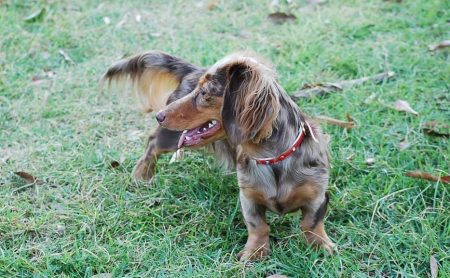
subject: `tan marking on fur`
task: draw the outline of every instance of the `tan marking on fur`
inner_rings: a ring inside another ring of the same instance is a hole
[[[305,183],[307,184],[300,185],[296,187],[290,192],[284,198],[279,201],[282,206],[288,211],[298,208],[314,200],[318,197],[319,193],[319,189],[314,185],[309,183]]]
[[[284,196],[280,196],[276,199],[270,199],[261,191],[257,190],[258,187],[248,186],[250,187],[241,187],[241,189],[247,198],[251,199],[258,204],[263,205],[272,210],[277,212],[275,202],[286,212],[288,211],[290,212],[298,209],[302,206],[309,203],[317,198],[319,191],[317,187],[311,184],[305,184],[295,188]]]
[[[238,255],[238,257],[241,261],[246,260],[256,260],[264,257],[268,255],[270,247],[269,240],[269,235],[270,227],[265,223],[260,223],[262,224],[255,228],[248,228],[248,236],[247,241],[244,248]],[[249,226],[247,223],[247,227]]]
[[[267,199],[267,195],[266,197],[263,192],[256,190],[256,188],[254,187],[241,187],[241,189],[246,197],[249,199],[253,200],[256,203],[262,205],[268,206],[270,201]]]
[[[173,75],[169,73],[163,71],[153,70],[146,70],[139,78],[135,87],[135,95],[139,102],[140,108],[147,112],[158,111],[164,108],[171,93],[176,90],[179,85],[179,80]]]
[[[301,227],[305,235],[307,243],[320,248],[324,248],[326,250],[331,253],[333,252],[334,244],[329,238],[325,230],[324,224],[322,220],[317,223],[315,227],[311,229],[311,225],[310,221],[304,219],[301,224]]]
[[[204,83],[206,83],[209,79],[210,81],[210,76],[211,78],[210,74],[206,74],[202,76],[199,79],[198,83],[198,87],[200,87],[204,85]]]

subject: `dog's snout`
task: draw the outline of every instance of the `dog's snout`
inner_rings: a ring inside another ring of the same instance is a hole
[[[161,123],[165,120],[166,117],[164,112],[163,111],[159,111],[156,115],[157,116],[155,116],[158,122]]]

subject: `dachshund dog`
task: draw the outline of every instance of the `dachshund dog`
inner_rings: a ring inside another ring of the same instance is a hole
[[[149,139],[146,151],[135,167],[134,176],[139,179],[149,180],[155,173],[155,164],[159,155],[165,152],[174,152],[183,147],[199,147],[206,146],[226,165],[237,172],[240,202],[248,233],[248,238],[244,248],[238,255],[238,260],[253,260],[266,256],[269,251],[269,228],[264,216],[268,209],[281,215],[301,210],[303,214],[301,225],[308,243],[332,251],[334,245],[325,232],[324,219],[329,199],[327,189],[329,174],[329,163],[328,146],[319,126],[311,123],[307,117],[290,98],[279,84],[273,67],[263,59],[251,53],[235,53],[225,57],[209,68],[201,68],[164,53],[152,51],[118,62],[107,71],[104,78],[109,81],[130,78],[141,104],[146,111],[158,111],[156,118],[160,125]]]

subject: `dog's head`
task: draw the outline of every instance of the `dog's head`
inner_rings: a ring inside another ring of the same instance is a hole
[[[180,139],[179,147],[188,146],[201,146],[226,137],[234,145],[251,142],[256,143],[270,136],[280,109],[279,95],[282,90],[276,79],[275,71],[260,58],[247,54],[232,54],[219,61],[209,69],[200,77],[194,91],[170,104],[163,110],[158,112],[156,117],[161,126],[171,130],[184,131]]]

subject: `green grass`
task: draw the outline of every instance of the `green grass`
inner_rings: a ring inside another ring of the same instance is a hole
[[[296,22],[274,25],[266,19],[267,14],[276,10],[268,1],[218,1],[217,9],[207,10],[206,1],[0,1],[0,276],[47,277],[54,276],[87,277],[100,273],[110,273],[115,277],[263,277],[275,273],[299,277],[430,277],[430,255],[439,261],[439,277],[450,277],[450,185],[404,177],[403,172],[419,169],[440,175],[449,175],[449,139],[425,136],[420,130],[424,122],[433,120],[450,122],[450,62],[448,49],[430,54],[426,46],[450,38],[448,1],[370,1],[360,0],[330,1],[313,9],[305,9],[306,2],[300,0],[291,10],[298,18]],[[249,48],[274,61],[282,84],[290,93],[305,84],[355,78],[390,70],[397,73],[395,80],[379,85],[369,84],[325,97],[299,101],[300,108],[311,115],[323,115],[343,119],[347,112],[355,118],[358,127],[350,131],[324,125],[324,130],[332,136],[331,204],[327,219],[328,234],[339,246],[337,254],[331,256],[306,246],[298,225],[300,216],[293,214],[283,218],[268,214],[273,236],[272,253],[268,259],[247,266],[235,260],[235,256],[246,242],[246,231],[240,212],[235,175],[226,175],[208,155],[191,151],[184,161],[169,165],[169,156],[164,156],[158,164],[159,172],[153,185],[135,183],[131,178],[132,167],[143,151],[146,138],[155,125],[152,115],[143,115],[135,109],[131,97],[103,90],[98,85],[98,79],[111,63],[124,56],[151,49],[160,49],[206,67],[232,51]],[[406,100],[421,114],[417,117],[388,108],[397,99]],[[15,175],[15,171],[26,171],[43,180],[43,184],[29,186]],[[34,22],[25,22],[25,17],[46,7],[45,15]],[[400,152],[396,145],[406,138],[412,145]],[[50,79],[52,84],[33,84],[32,77]],[[74,62],[67,62],[58,50],[64,50]],[[375,157],[375,164],[367,167],[365,159]],[[111,161],[122,161],[118,168],[110,168]],[[103,17],[109,17],[111,24],[105,24]],[[125,18],[123,26],[115,26]],[[46,77],[51,70],[55,77]]]

